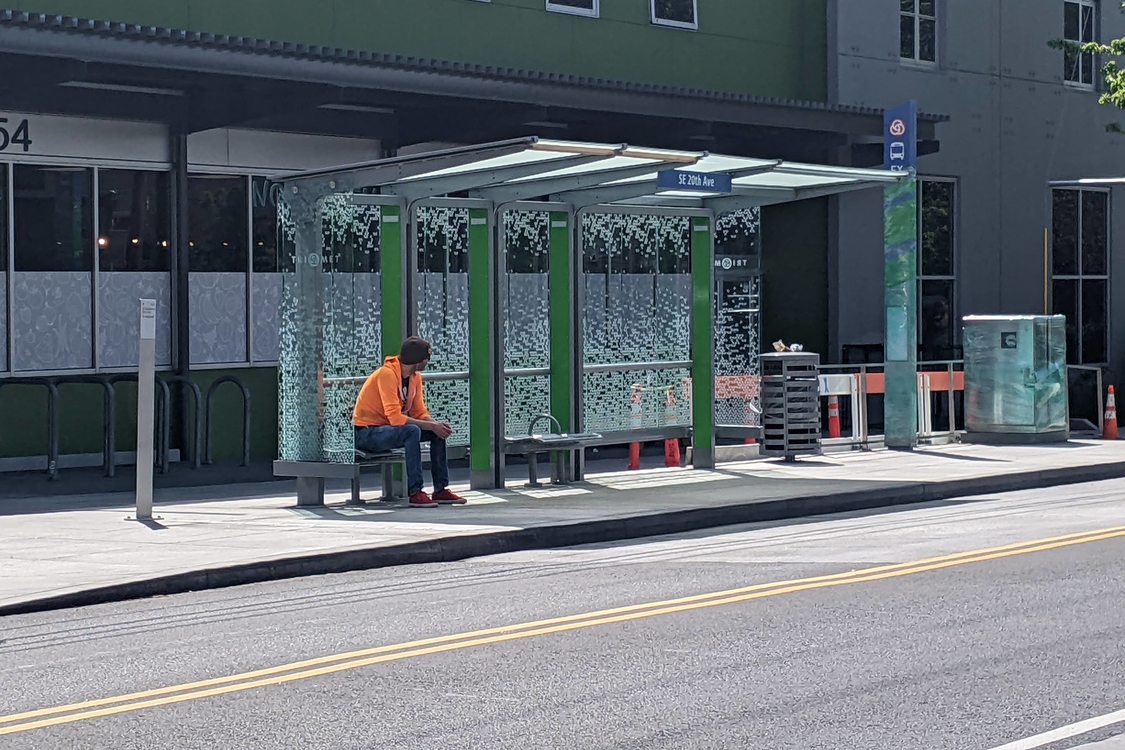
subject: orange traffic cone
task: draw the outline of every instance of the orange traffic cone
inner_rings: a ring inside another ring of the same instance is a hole
[[[1102,439],[1113,440],[1118,439],[1118,428],[1115,401],[1115,393],[1114,386],[1110,385],[1108,389],[1108,394],[1104,416],[1103,431]]]
[[[642,404],[642,387],[638,384],[633,384],[630,401],[631,419],[633,429],[639,429],[643,421]],[[640,450],[641,446],[639,442],[632,442],[629,446],[629,459],[628,470],[640,470]]]
[[[834,395],[830,395],[828,401],[828,428],[829,438],[839,438],[841,435],[841,430],[839,408],[838,397]]]
[[[681,462],[681,456],[679,438],[670,438],[665,440],[665,463],[666,467],[679,467]],[[673,388],[669,387],[666,392],[665,415],[665,422],[670,425],[675,424],[677,420],[676,401]]]

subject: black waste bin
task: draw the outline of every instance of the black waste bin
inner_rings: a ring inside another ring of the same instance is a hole
[[[819,354],[802,352],[762,353],[761,360],[762,441],[760,448],[760,455],[783,457],[790,462],[800,455],[817,455],[821,453],[821,439],[819,396]]]

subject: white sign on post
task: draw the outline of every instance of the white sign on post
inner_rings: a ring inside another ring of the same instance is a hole
[[[154,399],[156,318],[156,301],[151,299],[140,299],[139,357],[138,361],[136,479],[136,508],[135,521],[152,521],[153,485]]]

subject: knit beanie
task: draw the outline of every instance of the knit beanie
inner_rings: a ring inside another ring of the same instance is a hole
[[[399,357],[400,362],[405,365],[415,365],[430,358],[432,353],[432,347],[428,342],[418,337],[408,337],[401,345]]]

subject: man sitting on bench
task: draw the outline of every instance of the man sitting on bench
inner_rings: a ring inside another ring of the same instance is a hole
[[[399,356],[391,356],[367,378],[358,396],[353,415],[356,448],[369,452],[382,452],[404,447],[409,505],[416,507],[435,507],[440,504],[465,504],[466,500],[448,489],[448,471],[446,453],[446,440],[452,432],[450,424],[432,419],[423,398],[422,374],[432,354],[432,345],[419,337],[409,337],[402,343]],[[431,472],[435,491],[431,497],[424,491],[420,443],[424,440],[430,443]]]

